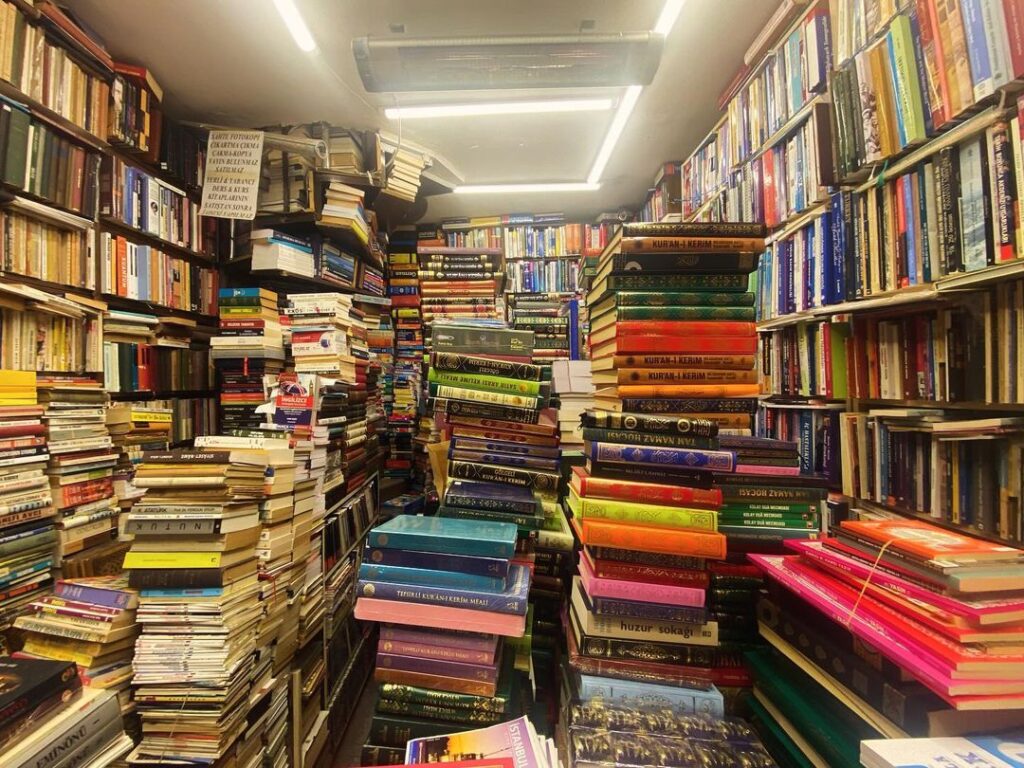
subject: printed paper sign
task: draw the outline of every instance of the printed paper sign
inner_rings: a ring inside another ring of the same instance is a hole
[[[200,214],[205,216],[251,220],[255,217],[256,213],[264,135],[262,131],[211,131],[209,135],[202,200]]]

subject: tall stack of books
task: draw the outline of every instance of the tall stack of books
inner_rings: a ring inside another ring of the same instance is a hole
[[[25,605],[48,591],[53,582],[51,569],[57,564],[54,545],[56,540],[55,513],[49,480],[45,473],[49,457],[46,445],[46,427],[43,422],[44,407],[38,404],[36,372],[3,370],[0,374],[3,383],[0,387],[0,435],[6,444],[0,455],[0,605],[0,650],[8,650],[6,632]]]
[[[560,438],[563,450],[580,450],[583,446],[583,439],[580,426],[583,413],[594,407],[593,397],[594,387],[589,360],[556,360],[552,365],[552,387],[559,400],[558,415]]]
[[[219,291],[219,335],[211,339],[211,356],[219,375],[220,405],[220,423],[223,430],[257,428],[262,421],[256,409],[266,401],[265,377],[273,381],[283,368],[284,356],[282,329],[278,312],[278,297],[275,292],[262,288],[226,288]]]
[[[46,405],[43,419],[47,429],[47,448],[50,459],[47,471],[57,516],[62,567],[65,576],[94,575],[103,571],[91,571],[93,556],[106,554],[117,529],[119,507],[113,484],[113,472],[120,458],[106,427],[105,410],[109,396],[94,379],[82,377],[52,377],[39,380],[39,403]]]
[[[512,563],[518,537],[516,524],[509,523],[400,515],[370,531],[361,568],[355,614],[358,619],[382,622],[374,677],[379,684],[379,698],[364,755],[371,760],[389,760],[410,738],[469,730],[472,724],[498,722],[516,717],[521,700],[517,677],[512,667],[515,655],[504,638],[521,637],[525,630],[530,573],[528,567]]]
[[[139,595],[129,587],[125,576],[101,576],[90,578],[60,580],[56,583],[53,594],[33,600],[14,625],[24,633],[24,644],[16,656],[20,658],[49,659],[75,663],[83,685],[111,691],[117,696],[122,716],[127,718],[135,713],[131,687],[134,646],[140,627],[135,618]]]
[[[155,403],[114,403],[106,410],[106,423],[113,445],[119,452],[119,459],[113,473],[113,487],[120,506],[121,520],[144,492],[134,486],[135,468],[146,450],[155,451],[166,450],[170,447],[173,409],[160,407]],[[118,527],[123,534],[123,524]]]
[[[134,742],[125,732],[117,695],[110,691],[82,687],[73,663],[40,659],[4,658],[0,660],[0,670],[8,684],[0,698],[0,707],[4,713],[0,723],[0,746],[4,751],[4,763],[11,766],[52,765],[59,758],[59,764],[102,766],[120,764]]]
[[[415,230],[400,230],[392,234],[388,259],[390,274],[388,288],[392,309],[392,319],[395,330],[395,363],[392,399],[388,416],[391,453],[386,465],[386,476],[400,478],[412,478],[414,468],[414,450],[413,437],[416,430],[421,389],[424,341],[416,251]]]
[[[513,302],[510,307],[512,326],[518,330],[526,330],[534,332],[535,337],[533,358],[536,363],[550,363],[555,360],[570,358],[570,316],[562,310],[566,303],[572,296],[571,292],[564,295],[545,295],[511,294],[509,299]]]
[[[363,312],[367,333],[367,343],[370,366],[368,370],[368,433],[376,436],[380,447],[375,462],[383,470],[390,455],[390,442],[388,432],[388,419],[394,391],[395,335],[390,309],[390,299],[380,298],[371,302],[362,297],[357,297],[357,305]]]
[[[137,531],[124,565],[129,572],[129,583],[140,592],[138,619],[144,628],[136,645],[134,687],[143,726],[143,739],[129,760],[134,765],[151,765],[166,761],[215,761],[227,756],[246,766],[262,749],[261,739],[243,739],[252,699],[260,608],[257,598],[259,503],[268,493],[272,459],[269,451],[257,449],[146,452],[135,483],[148,491],[131,515],[138,520],[152,519],[152,533]]]
[[[843,521],[827,539],[788,542],[789,555],[750,555],[769,580],[770,589],[758,612],[761,632],[771,647],[752,655],[758,704],[786,719],[813,752],[832,765],[858,765],[859,741],[870,738],[947,737],[996,732],[1024,726],[1024,683],[1017,640],[1022,627],[1024,552],[1014,547],[984,541],[915,519]],[[804,692],[797,700],[788,697],[794,687]],[[818,731],[820,722],[834,724]]]
[[[495,299],[502,289],[504,277],[501,249],[454,248],[442,245],[424,245],[422,241],[418,246],[420,291],[424,321],[428,323],[441,319],[480,318],[493,318],[501,316]]]

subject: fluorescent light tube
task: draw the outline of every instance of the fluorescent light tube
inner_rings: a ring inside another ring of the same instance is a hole
[[[604,170],[621,136],[642,91],[642,86],[629,86],[626,91],[616,111],[587,179],[588,183],[595,184],[599,181]]]
[[[653,31],[656,33],[667,36],[673,27],[683,7],[685,0],[667,0],[660,14]]]
[[[389,119],[407,119],[522,114],[598,111],[611,109],[613,102],[609,97],[602,99],[574,99],[446,105],[391,107],[385,109],[385,116]]]
[[[293,0],[273,0],[274,5],[290,32],[297,46],[304,52],[311,52],[317,49],[317,45],[309,29],[295,5]]]
[[[584,182],[560,182],[556,183],[491,184],[485,185],[463,185],[455,187],[454,192],[459,194],[525,193],[546,192],[571,192],[594,191],[600,189],[600,184]]]

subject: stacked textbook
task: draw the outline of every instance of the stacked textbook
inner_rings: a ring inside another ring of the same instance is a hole
[[[282,330],[278,313],[278,297],[276,293],[264,288],[222,288],[219,293],[219,334],[211,340],[211,356],[219,375],[218,379],[220,398],[220,426],[225,430],[257,428],[262,421],[256,410],[265,402],[264,377],[274,380],[283,368],[284,355]]]
[[[829,765],[859,765],[861,740],[907,736],[936,738],[995,732],[1024,726],[1024,659],[1020,646],[1024,612],[1024,551],[981,540],[917,520],[845,520],[826,538],[816,541],[788,541],[788,555],[753,554],[750,559],[767,575],[771,588],[758,611],[761,633],[772,647],[751,655],[757,703],[777,721],[784,718]],[[831,723],[828,729],[817,728],[822,721]]]
[[[513,562],[518,534],[514,523],[400,515],[370,531],[360,571],[355,616],[360,619],[382,622],[375,671],[380,697],[368,738],[366,759],[391,761],[410,738],[467,730],[474,723],[495,723],[515,717],[519,684],[513,669],[514,653],[507,638],[521,637],[525,632],[530,569]]]
[[[245,766],[263,750],[261,738],[245,738],[249,709],[262,694],[256,661],[257,631],[262,612],[258,600],[258,568],[259,504],[268,492],[274,455],[258,448],[147,452],[137,472],[136,483],[147,495],[132,511],[132,519],[151,522],[151,527],[137,531],[124,563],[131,586],[140,591],[138,619],[143,629],[136,645],[134,688],[144,736],[129,760],[133,766],[159,765],[171,761],[216,761],[227,756]]]

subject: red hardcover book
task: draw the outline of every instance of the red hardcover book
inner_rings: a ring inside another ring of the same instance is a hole
[[[619,321],[615,324],[616,334],[620,338],[629,334],[682,335],[712,335],[722,337],[741,337],[756,336],[756,324],[751,322],[735,321],[667,321],[635,320],[637,321]]]
[[[916,0],[916,7],[920,40],[928,81],[922,85],[928,89],[928,103],[933,124],[936,130],[942,127],[950,118],[948,107],[948,86],[941,48],[941,41],[938,30],[933,0]],[[1016,0],[1006,0],[1012,4]]]
[[[1003,0],[1006,28],[1008,34],[1010,55],[1010,74],[1013,79],[1024,77],[1024,4],[1017,0]]]
[[[849,520],[841,522],[841,529],[881,547],[887,546],[922,562],[938,561],[963,565],[970,565],[987,562],[1004,563],[1016,563],[1024,561],[1024,551],[1017,548],[993,543],[940,528],[923,521],[906,519],[908,520]]]
[[[687,507],[694,506],[718,508],[722,502],[722,493],[720,489],[702,489],[634,481],[616,480],[594,477],[583,467],[575,466],[570,481],[572,488],[583,498],[618,499],[624,501]]]

